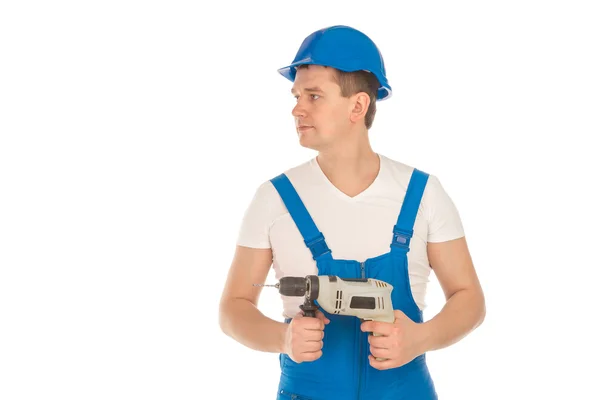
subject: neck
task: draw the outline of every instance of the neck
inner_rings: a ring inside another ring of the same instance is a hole
[[[317,161],[323,172],[330,180],[335,181],[348,182],[364,180],[376,176],[379,171],[379,155],[372,150],[367,135],[360,135],[360,139],[341,143],[336,143],[336,146],[321,150],[317,156]]]

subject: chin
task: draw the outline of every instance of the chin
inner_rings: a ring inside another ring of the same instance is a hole
[[[327,143],[322,140],[317,140],[321,138],[314,137],[302,137],[302,135],[299,139],[299,143],[302,147],[317,151],[320,151],[326,144]]]
[[[324,144],[323,137],[319,136],[317,132],[311,131],[310,134],[300,134],[298,137],[299,143],[302,147],[317,151],[320,151]]]
[[[300,141],[299,139],[299,143],[302,147],[313,150],[317,150],[318,152],[318,146],[315,146],[315,144],[301,139]]]

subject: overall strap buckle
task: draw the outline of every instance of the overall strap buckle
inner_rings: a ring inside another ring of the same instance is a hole
[[[393,231],[393,238],[391,246],[397,247],[404,250],[408,251],[410,247],[410,241],[413,235],[414,230],[406,230],[402,229],[395,225]]]
[[[310,250],[313,256],[314,260],[323,255],[331,252],[328,246],[322,233],[320,233],[317,237],[309,241],[307,240],[304,241],[306,245]]]

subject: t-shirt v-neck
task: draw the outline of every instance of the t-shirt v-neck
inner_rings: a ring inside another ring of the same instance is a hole
[[[326,187],[338,197],[344,201],[353,202],[357,201],[367,196],[376,191],[383,176],[385,166],[383,159],[380,154],[376,153],[380,161],[379,170],[375,178],[370,185],[361,192],[353,197],[348,195],[336,187],[325,174],[318,163],[316,156],[310,162],[311,166],[315,172],[323,182]]]

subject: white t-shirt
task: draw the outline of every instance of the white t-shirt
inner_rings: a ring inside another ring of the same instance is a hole
[[[355,197],[349,197],[331,183],[321,169],[315,157],[285,172],[318,228],[322,232],[334,258],[361,261],[389,252],[393,232],[412,173],[413,167],[379,154],[380,166],[378,175],[370,186]],[[242,221],[237,240],[238,245],[255,248],[271,248],[273,253],[273,268],[277,279],[286,276],[304,276],[317,273],[317,265],[274,185],[268,179],[258,187]],[[430,173],[418,211],[408,254],[409,277],[414,299],[421,310],[425,308],[425,296],[431,270],[426,249],[427,242],[442,242],[465,236],[458,211],[453,202],[443,188],[438,178]],[[303,298],[282,297],[284,317],[293,317],[298,311]]]

